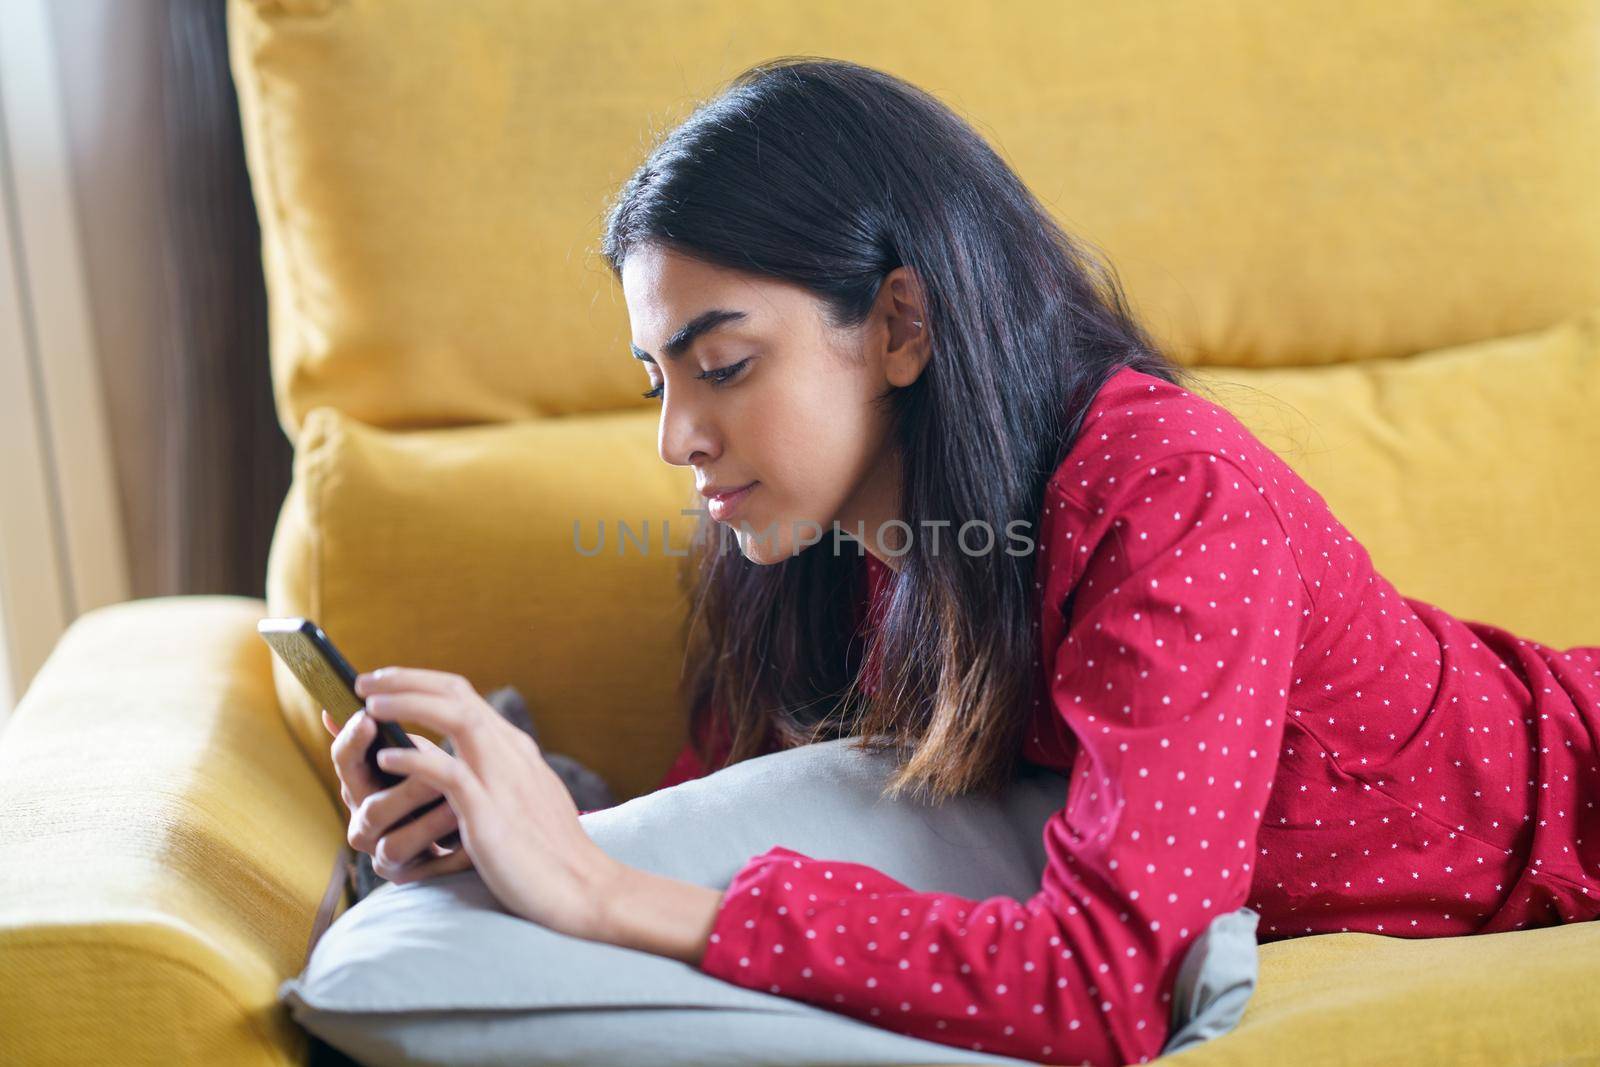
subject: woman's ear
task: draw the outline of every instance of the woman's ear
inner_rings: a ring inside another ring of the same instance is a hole
[[[925,291],[915,271],[909,265],[894,268],[886,277],[879,296],[880,310],[886,320],[888,340],[884,356],[884,374],[892,386],[903,388],[913,383],[920,377],[931,355],[931,331],[926,312]]]
[[[914,383],[922,374],[931,355],[931,347],[926,338],[913,337],[886,354],[885,375],[890,384],[897,388],[904,388]]]

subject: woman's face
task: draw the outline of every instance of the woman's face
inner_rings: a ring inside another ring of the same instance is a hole
[[[834,331],[824,323],[820,302],[802,287],[713,266],[652,245],[629,253],[621,276],[633,334],[633,349],[661,403],[657,450],[665,463],[693,467],[697,488],[705,492],[751,488],[727,504],[708,499],[709,519],[726,524],[736,533],[742,554],[755,563],[776,563],[830,537],[833,524],[864,541],[868,550],[896,567],[881,551],[876,532],[883,522],[901,516],[887,410],[873,401],[916,379],[926,361],[927,344],[920,304],[906,267],[891,273],[868,320],[855,331]],[[883,532],[883,547],[899,546],[894,528]]]

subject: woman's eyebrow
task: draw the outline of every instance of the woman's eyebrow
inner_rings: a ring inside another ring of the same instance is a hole
[[[664,350],[670,359],[676,360],[701,336],[727,323],[743,321],[748,317],[745,311],[727,309],[710,309],[697,315],[673,334],[665,344]],[[635,344],[630,344],[632,354],[635,359],[648,362],[656,362],[652,356]]]

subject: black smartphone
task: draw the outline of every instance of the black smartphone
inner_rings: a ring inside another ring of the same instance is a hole
[[[307,690],[341,727],[357,712],[364,708],[366,702],[355,690],[357,673],[316,623],[302,617],[262,618],[258,623],[258,632]],[[377,752],[386,747],[417,747],[398,722],[373,719],[378,732],[365,754],[366,762],[376,778],[386,788],[402,782],[405,775],[396,775],[381,768],[376,761]],[[443,795],[394,823],[390,830],[414,820],[445,801]],[[452,831],[437,843],[452,848],[459,845],[459,832]]]

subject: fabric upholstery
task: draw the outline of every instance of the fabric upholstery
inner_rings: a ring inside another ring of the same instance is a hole
[[[301,1062],[306,1039],[273,1002],[277,982],[300,967],[315,910],[344,837],[344,823],[287,729],[274,694],[266,647],[254,629],[266,606],[253,597],[156,597],[92,610],[76,619],[36,676],[0,739],[0,1063],[41,1067],[56,1064],[284,1064]]]
[[[434,668],[464,674],[483,692],[511,684],[525,696],[548,750],[569,754],[600,773],[620,798],[654,787],[683,743],[686,725],[676,695],[687,601],[677,582],[684,552],[703,519],[679,512],[692,507],[692,477],[654,456],[654,418],[631,414],[403,432],[369,428],[330,407],[312,411],[295,458],[293,488],[282,509],[269,560],[266,598],[272,615],[303,615],[316,621],[359,671],[391,664]],[[334,799],[338,795],[319,709],[292,674],[274,660],[278,693],[287,722]]]
[[[783,53],[815,53],[883,67],[931,91],[973,120],[1061,222],[1110,258],[1158,339],[1185,362],[1245,366],[1308,366],[1394,356],[1535,329],[1600,303],[1600,94],[1595,94],[1600,7],[1578,0],[1342,4],[1333,19],[1322,8],[1248,3],[972,4],[954,0],[918,5],[913,33],[893,9],[844,0],[764,0],[683,8],[642,0],[593,5],[494,0],[231,0],[228,11],[246,149],[263,227],[280,417],[294,437],[311,407],[331,404],[372,425],[410,426],[642,408],[624,305],[597,251],[605,202],[660,132],[743,67]]]
[[[1351,932],[1278,941],[1259,946],[1260,980],[1243,1019],[1233,1032],[1158,1061],[1175,1067],[1235,1067],[1242,1064],[1290,1064],[1335,1067],[1402,1063],[1478,1067],[1588,1063],[1600,1047],[1600,1020],[1596,1020],[1593,991],[1600,976],[1600,921],[1457,938],[1409,939]]]

